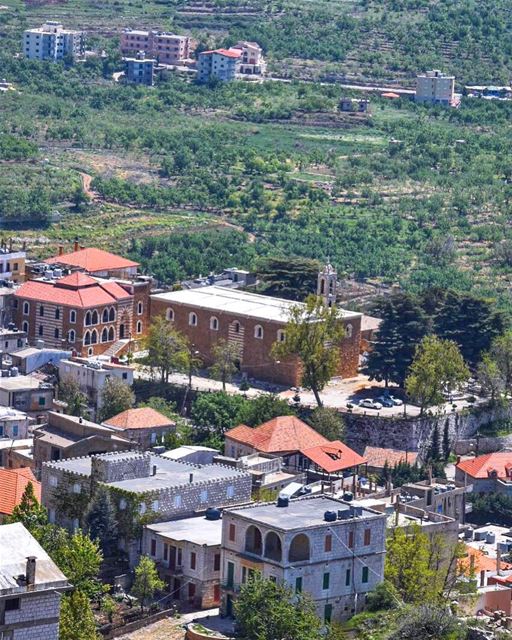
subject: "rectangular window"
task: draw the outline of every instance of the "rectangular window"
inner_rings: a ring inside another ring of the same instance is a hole
[[[196,589],[196,585],[193,583],[189,583],[188,588],[188,595],[189,599],[193,599],[195,597]]]
[[[213,598],[215,603],[219,603],[221,595],[220,586],[219,584],[215,584],[214,587],[214,594]]]
[[[232,588],[234,584],[234,563],[228,561],[227,566],[227,586],[228,588]]]
[[[230,499],[234,498],[235,491],[234,490],[234,486],[231,485],[227,487],[227,490],[226,495],[227,493],[227,498]]]
[[[330,624],[332,615],[332,605],[330,604],[326,604],[324,608],[324,623],[326,624]]]
[[[354,546],[354,533],[353,531],[349,531],[348,542],[348,547],[352,549]]]
[[[351,582],[351,569],[347,569],[346,571],[345,580],[345,586],[350,586]]]
[[[195,552],[191,552],[190,557],[190,568],[193,570],[197,569],[196,568],[196,554]]]
[[[323,587],[321,587],[325,590],[329,589],[330,579],[330,573],[324,573],[323,576]]]
[[[366,566],[365,565],[362,569],[362,583],[368,583],[369,575],[369,568]]]
[[[18,435],[18,425],[13,425],[12,430],[12,435],[15,439]],[[3,431],[3,426],[2,429]]]
[[[155,557],[156,555],[156,541],[157,540],[153,539],[151,541],[151,548],[150,552],[151,556]]]
[[[298,593],[302,592],[302,577],[297,577],[295,583],[295,592]]]
[[[229,536],[228,534],[229,541],[235,541],[235,534],[236,532],[235,525],[231,523],[229,526]]]
[[[214,557],[214,571],[220,571],[221,554],[215,554]]]
[[[163,557],[164,561],[166,561],[168,560],[169,552],[169,545],[166,543],[164,543],[163,552]]]
[[[364,534],[364,545],[367,546],[371,544],[371,529],[365,529]]]
[[[5,600],[5,611],[10,611],[19,610],[20,608],[20,598],[10,598]]]
[[[39,396],[38,403],[40,407],[41,407],[45,406],[46,402],[46,400],[44,396]]]
[[[180,508],[182,504],[182,500],[180,495],[176,495],[174,498],[174,507],[176,508]]]
[[[327,552],[331,552],[332,550],[332,536],[331,534],[327,534],[325,537],[324,544],[324,551]]]

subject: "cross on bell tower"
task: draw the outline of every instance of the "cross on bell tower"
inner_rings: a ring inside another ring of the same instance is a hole
[[[329,257],[325,265],[318,275],[317,286],[317,295],[323,299],[325,305],[329,307],[333,306],[336,301],[337,279],[337,273],[333,266],[330,263]]]

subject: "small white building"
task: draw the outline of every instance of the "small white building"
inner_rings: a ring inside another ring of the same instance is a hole
[[[27,414],[22,411],[17,410],[13,408],[0,406],[0,439],[7,438],[11,440],[26,439],[30,434],[30,430],[29,426],[31,422]]]
[[[421,104],[439,104],[449,106],[454,102],[454,92],[455,80],[454,76],[445,74],[438,70],[433,70],[417,76],[415,101]]]
[[[65,576],[39,544],[21,523],[0,525],[0,637],[5,640],[59,640],[59,623],[60,605],[62,593],[71,588]]]
[[[13,324],[8,328],[4,328],[0,329],[0,351],[4,354],[10,354],[14,351],[24,348],[28,344],[27,333],[18,329]]]
[[[253,75],[258,75],[262,76],[266,74],[267,64],[263,56],[262,49],[257,42],[239,41],[231,49],[238,50],[242,53],[238,71],[240,74]]]

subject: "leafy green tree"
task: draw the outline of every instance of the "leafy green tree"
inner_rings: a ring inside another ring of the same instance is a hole
[[[29,482],[25,488],[19,504],[14,507],[11,515],[7,518],[6,522],[11,523],[20,522],[33,534],[38,528],[48,524],[48,517],[47,510],[39,502],[35,494],[32,482]]]
[[[116,512],[110,496],[109,492],[105,487],[99,486],[96,490],[85,517],[86,529],[89,536],[94,540],[98,540],[101,551],[104,556],[110,555],[115,549],[118,535],[117,526]]]
[[[249,426],[254,427],[258,426],[276,417],[282,416],[293,415],[294,410],[287,401],[274,394],[265,393],[247,401],[240,417],[240,421]]]
[[[240,395],[230,395],[224,392],[215,392],[213,393],[205,393],[199,394],[192,407],[191,416],[191,420],[195,427],[194,432],[199,442],[205,442],[213,434],[221,445],[224,432],[229,429],[243,422],[243,418],[247,409],[248,401]]]
[[[176,409],[176,406],[174,402],[170,402],[159,396],[152,396],[145,402],[139,403],[138,407],[149,407],[151,408],[172,420],[175,420],[178,416]]]
[[[316,291],[318,273],[320,268],[320,262],[311,259],[298,257],[271,257],[263,259],[257,270],[258,276],[261,282],[261,290],[264,294],[298,301],[302,301],[309,295]]]
[[[470,373],[457,346],[453,341],[441,340],[435,336],[426,336],[418,347],[406,381],[406,389],[409,396],[419,404],[422,414],[426,407],[440,404],[444,401],[443,391],[450,393],[469,378]]]
[[[512,395],[512,330],[509,330],[493,339],[489,353],[489,356],[501,378],[501,380],[507,395]],[[482,361],[485,362],[485,355]]]
[[[226,389],[226,383],[230,381],[235,373],[238,371],[238,366],[241,356],[241,344],[223,339],[219,339],[212,349],[213,363],[209,370],[212,376],[217,379],[221,380],[224,393]]]
[[[69,377],[60,380],[58,387],[58,399],[67,403],[67,414],[78,417],[86,415],[88,404],[87,396],[81,391],[79,383],[75,380]]]
[[[144,606],[151,601],[157,591],[163,590],[165,583],[159,577],[154,561],[147,556],[141,556],[138,564],[135,569],[135,579],[130,593],[140,601],[141,611],[144,611]]]
[[[147,362],[152,370],[156,370],[159,374],[161,383],[167,383],[172,372],[184,367],[184,360],[187,350],[187,343],[185,337],[173,327],[171,323],[162,316],[158,316],[152,322],[149,328],[147,336],[145,340],[145,347],[148,351]]]
[[[366,606],[367,610],[372,612],[384,610],[395,609],[401,606],[402,602],[396,589],[393,583],[387,580],[385,580],[377,586],[374,590],[367,595]]]
[[[467,631],[465,625],[456,617],[447,610],[446,606],[427,604],[411,610],[401,621],[398,629],[389,636],[389,640],[462,640],[466,638]]]
[[[340,413],[337,409],[330,407],[317,407],[312,412],[308,419],[309,424],[319,433],[329,440],[342,440],[345,432],[345,425],[342,417]]]
[[[135,397],[130,387],[118,378],[110,377],[106,381],[102,390],[102,406],[99,412],[99,420],[102,422],[132,407],[135,401]]]
[[[336,307],[328,307],[324,305],[322,299],[315,296],[309,296],[306,300],[305,304],[292,307],[285,331],[285,340],[274,343],[273,354],[276,359],[283,358],[295,358],[301,362],[301,376],[302,386],[312,391],[318,406],[322,406],[320,393],[328,382],[338,370],[340,359],[340,348],[345,332]]]
[[[103,557],[100,548],[100,543],[79,530],[71,536],[53,552],[52,558],[66,576],[74,588],[92,598],[96,597],[103,592],[101,583],[98,578],[100,568]]]
[[[88,595],[79,589],[75,589],[71,593],[64,595],[61,601],[59,628],[59,636],[60,640],[96,640],[100,638],[97,632],[93,611],[92,611]]]
[[[243,585],[234,606],[236,620],[241,636],[248,639],[269,640],[318,640],[322,637],[321,630],[321,620],[317,617],[312,601],[305,595],[301,593],[295,594],[288,586],[259,577],[255,577]]]
[[[430,324],[429,319],[416,298],[408,294],[399,293],[385,299],[378,304],[372,312],[379,316],[382,320],[363,371],[371,379],[384,380],[387,386],[390,382],[394,382],[400,386],[404,385],[408,370],[413,360],[416,347],[428,332]]]

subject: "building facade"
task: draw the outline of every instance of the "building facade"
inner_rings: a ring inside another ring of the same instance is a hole
[[[286,328],[291,308],[297,304],[287,300],[215,286],[151,295],[151,317],[163,316],[190,340],[207,366],[213,363],[213,348],[220,338],[238,344],[240,351],[239,370],[248,377],[292,386],[300,384],[301,373],[299,361],[292,358],[277,363],[271,354],[274,343],[286,340]],[[350,378],[358,373],[361,313],[340,310],[340,320],[345,329],[345,336],[342,342],[339,375]]]
[[[238,72],[247,75],[265,75],[267,66],[263,56],[262,49],[256,42],[240,41],[230,49],[241,51],[241,57]]]
[[[48,21],[38,28],[31,29],[24,31],[23,46],[23,52],[26,58],[32,59],[58,61],[67,57],[76,58],[82,58],[85,54],[85,33],[80,31],[70,30],[64,29],[61,23],[53,21]]]
[[[155,58],[146,57],[145,51],[138,51],[134,57],[128,57],[124,58],[125,70],[125,80],[130,83],[141,84],[147,86],[153,86],[154,82],[154,69],[156,62]]]
[[[234,80],[240,68],[240,64],[242,57],[242,52],[238,49],[217,49],[219,50],[206,51],[199,53],[197,60],[197,80],[201,83],[205,83],[213,79],[223,82],[228,82]]]
[[[126,410],[110,418],[104,422],[105,425],[116,431],[125,438],[138,444],[141,449],[148,449],[154,446],[166,436],[175,433],[176,429],[176,423],[168,417],[149,407],[140,407]]]
[[[0,247],[0,279],[5,280],[11,280],[16,283],[20,283],[24,281],[25,277],[25,267],[26,255],[25,251],[17,251],[13,250],[12,245],[8,245],[4,243]]]
[[[156,30],[149,31],[130,29],[126,29],[121,33],[120,42],[120,49],[123,54],[131,54],[143,51],[149,56],[156,58],[160,64],[173,65],[179,65],[189,60],[191,52],[191,41],[189,37]]]
[[[438,70],[433,70],[417,76],[416,87],[416,94],[415,98],[416,102],[424,104],[440,104],[445,106],[449,106],[453,103],[454,97],[454,86],[455,80],[454,76],[447,75]]]
[[[46,417],[46,413],[51,409],[55,391],[54,384],[50,382],[45,382],[34,376],[12,375],[8,377],[0,377],[0,406],[7,407],[12,407],[19,411],[25,412],[29,417],[34,418],[40,421]]]
[[[241,586],[255,573],[284,583],[297,592],[307,592],[313,600],[319,616],[327,623],[348,618],[364,608],[367,593],[373,590],[383,579],[385,548],[385,515],[372,510],[354,506],[323,495],[293,500],[282,499],[275,503],[263,503],[235,509],[228,509],[223,512],[222,551],[222,610],[225,615],[232,615],[234,601]]]
[[[0,438],[7,438],[11,440],[26,439],[29,435],[29,429],[31,421],[26,413],[10,407],[0,406]]]

